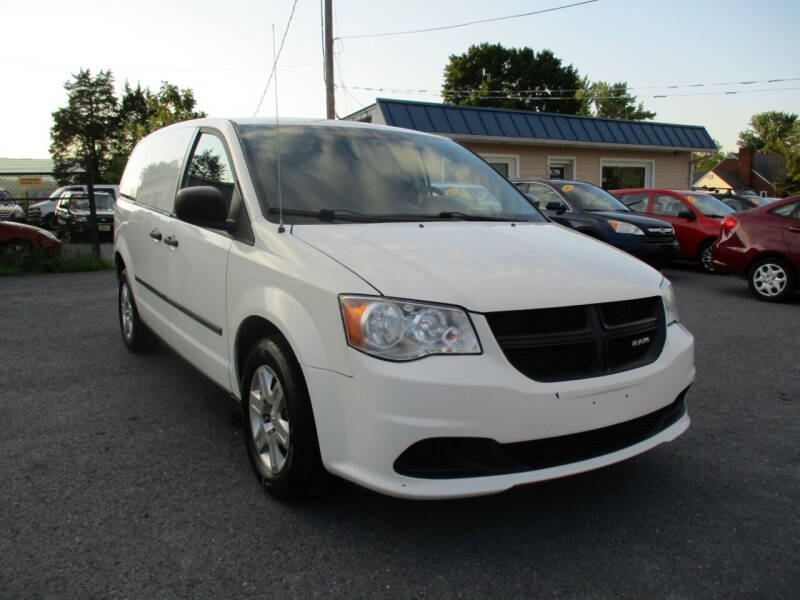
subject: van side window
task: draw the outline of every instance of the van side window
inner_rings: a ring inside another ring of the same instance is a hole
[[[196,129],[188,128],[166,129],[152,134],[139,142],[128,161],[120,186],[120,195],[126,198],[167,213],[171,214],[183,160]]]
[[[218,189],[229,207],[234,192],[235,182],[230,164],[222,141],[214,135],[206,133],[202,133],[191,156],[182,188],[201,186],[212,186]]]

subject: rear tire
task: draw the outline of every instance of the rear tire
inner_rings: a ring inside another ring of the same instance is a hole
[[[55,214],[49,214],[43,218],[42,223],[42,227],[49,230],[57,230],[57,224],[55,220]]]
[[[129,282],[126,270],[122,270],[119,277],[118,294],[118,309],[120,329],[123,341],[128,349],[135,353],[143,353],[152,349],[155,344],[155,339],[152,333],[141,320]]]
[[[305,498],[320,495],[329,489],[332,479],[322,465],[315,423],[306,385],[301,369],[286,341],[278,335],[270,335],[259,340],[248,353],[242,375],[242,421],[244,437],[251,466],[264,490],[273,497],[280,500]]]
[[[705,273],[712,274],[716,273],[713,267],[712,260],[712,246],[715,240],[707,240],[698,247],[697,256],[702,268]]]
[[[796,275],[790,263],[780,257],[765,257],[755,261],[748,272],[748,283],[751,290],[758,299],[769,302],[780,302],[788,300],[795,292],[797,285]]]

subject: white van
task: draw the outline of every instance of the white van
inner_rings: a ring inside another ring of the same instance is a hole
[[[135,148],[125,170],[116,207],[115,254],[119,285],[119,319],[124,343],[133,351],[146,350],[154,334],[218,385],[241,401],[244,433],[252,466],[267,492],[278,498],[305,496],[324,489],[332,473],[382,493],[411,498],[442,498],[494,493],[519,485],[585,471],[626,459],[679,436],[690,424],[683,397],[694,379],[693,336],[680,324],[670,284],[660,273],[626,253],[547,221],[514,186],[464,147],[441,137],[387,127],[335,121],[288,121],[203,119],[170,126],[145,137]],[[449,192],[480,187],[482,195]]]

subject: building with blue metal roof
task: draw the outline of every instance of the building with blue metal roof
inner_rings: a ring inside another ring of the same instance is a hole
[[[619,187],[651,187],[684,188],[692,184],[691,152],[712,152],[716,150],[713,140],[704,127],[700,126],[600,118],[517,110],[500,109],[378,98],[375,103],[345,118],[351,120],[383,124],[446,136],[460,142],[480,155],[511,180],[533,177],[552,177],[587,181],[611,189]]]

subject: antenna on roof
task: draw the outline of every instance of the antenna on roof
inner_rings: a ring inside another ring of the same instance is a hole
[[[273,23],[272,28],[273,62],[273,69],[275,81],[275,101],[276,145],[277,167],[277,182],[279,210],[279,222],[278,233],[282,233],[286,230],[283,223],[282,204],[281,173],[280,152],[280,142],[278,100],[278,87],[277,64],[277,57],[275,47],[275,28]]]

